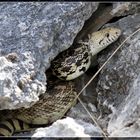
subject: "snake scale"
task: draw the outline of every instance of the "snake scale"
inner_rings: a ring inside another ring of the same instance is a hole
[[[91,57],[94,56],[102,50],[118,39],[121,34],[121,30],[117,28],[111,27],[109,27],[98,31],[90,34],[90,35],[87,42],[81,42],[83,41],[78,42],[65,51],[61,53],[52,61],[51,66],[52,74],[59,78],[57,79],[59,80],[52,80],[52,87],[47,89],[45,94],[44,94],[40,96],[40,100],[31,107],[29,108],[22,108],[15,110],[3,110],[1,114],[0,115],[0,136],[10,136],[14,134],[15,132],[19,132],[23,130],[29,130],[35,127],[33,126],[35,125],[39,125],[50,124],[58,119],[62,118],[65,114],[71,107],[75,105],[76,101],[75,98],[77,93],[75,89],[73,79],[74,79],[80,76],[86,72],[90,66],[91,62]],[[48,79],[48,83],[50,82],[51,84],[51,80]]]

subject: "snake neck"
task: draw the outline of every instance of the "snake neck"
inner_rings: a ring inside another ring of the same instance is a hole
[[[94,44],[92,44],[88,46],[90,46],[90,48],[91,56],[94,57],[95,56],[109,45],[105,46],[98,46],[94,47]]]

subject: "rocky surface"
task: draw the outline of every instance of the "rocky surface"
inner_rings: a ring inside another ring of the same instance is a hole
[[[127,136],[138,136],[138,133],[133,133],[137,126],[137,130],[139,130],[139,124],[140,126],[139,119],[140,115],[138,111],[140,107],[139,103],[139,99],[138,101],[140,95],[139,90],[139,81],[140,65],[139,61],[140,57],[140,49],[139,44],[140,36],[140,32],[136,34],[128,40],[127,41],[122,47],[112,58],[109,62],[103,69],[101,72],[97,86],[97,90],[99,103],[99,105],[104,118],[106,116],[110,118],[109,124],[108,127],[108,131],[113,137],[113,135],[117,135],[121,136],[122,133],[123,135]],[[125,17],[114,23],[106,25],[107,26],[113,26],[121,28],[122,32],[122,35],[117,43],[115,43],[105,50],[102,53],[99,57],[99,61],[100,65],[101,66],[118,46],[121,42],[133,32],[140,27],[139,25],[140,19],[139,13],[134,15]],[[115,131],[122,131],[121,134],[120,134]],[[108,49],[110,50],[108,53]],[[111,114],[111,116],[107,115]]]
[[[111,120],[109,122],[108,129],[108,133],[109,131],[110,136],[119,136],[136,137],[140,137],[140,110],[140,90],[140,74],[138,74],[137,79],[136,77],[130,89],[129,95],[125,98],[111,118]]]
[[[44,93],[46,89],[46,80],[45,71],[50,65],[50,61],[60,52],[68,48],[72,44],[74,39],[76,35],[81,29],[85,22],[97,8],[98,3],[74,2],[66,3],[68,2],[57,2],[53,3],[49,2],[8,2],[4,2],[0,4],[0,62],[0,79],[1,83],[0,102],[0,110],[5,109],[13,109],[23,107],[28,107],[35,103],[39,99],[38,96]]]
[[[59,120],[55,122],[49,127],[44,128],[40,128],[36,129],[35,134],[32,135],[32,137],[57,137],[55,136],[60,137],[66,137],[64,136],[71,137],[89,137],[89,135],[84,132],[85,128],[80,125],[73,119],[69,117],[66,118],[61,120]]]
[[[110,14],[114,16],[114,15],[118,17],[121,16],[125,16],[134,14],[139,12],[140,10],[139,5],[140,7],[140,3],[138,2],[114,2],[113,5],[113,7],[110,13]]]

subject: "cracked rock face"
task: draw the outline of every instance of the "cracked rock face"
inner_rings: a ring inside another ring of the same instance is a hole
[[[139,2],[114,2],[113,4],[113,8],[111,12],[110,13],[111,15],[120,16],[125,16],[137,13],[140,11],[139,5],[140,6]]]
[[[129,94],[120,105],[118,109],[113,115],[110,121],[109,122],[108,131],[110,134],[110,136],[120,136],[135,137],[139,137],[140,135],[140,116],[140,97],[140,74],[138,74],[137,79],[136,77],[134,81],[131,86]]]
[[[110,117],[110,119],[108,127],[108,132],[109,132],[111,136],[121,136],[122,133],[124,137],[125,136],[138,136],[137,130],[134,134],[134,131],[137,126],[138,131],[140,126],[139,119],[140,115],[139,110],[140,106],[139,101],[140,91],[139,93],[140,87],[139,83],[140,77],[139,75],[140,71],[140,62],[139,64],[140,56],[140,32],[139,32],[129,39],[127,41],[121,48],[112,58],[106,66],[102,69],[97,86],[98,98],[100,109],[104,112],[103,115],[108,114],[112,113]],[[107,26],[115,26],[121,28],[122,32],[122,35],[118,41],[118,43],[115,43],[105,50],[104,49],[104,53],[110,48],[110,52],[105,55],[100,55],[98,60],[101,66],[103,64],[112,53],[119,45],[122,41],[137,29],[138,29],[140,21],[140,16],[139,14],[135,14],[130,16],[125,17],[114,23],[106,25]],[[121,134],[118,133],[122,130]],[[110,113],[109,112],[110,109]]]
[[[4,2],[0,4],[0,62],[0,92],[0,110],[5,109],[13,109],[23,107],[28,107],[35,103],[39,98],[37,97],[41,94],[45,93],[46,87],[46,80],[45,71],[50,65],[50,61],[60,52],[68,48],[72,44],[74,39],[76,35],[81,29],[85,21],[90,17],[93,12],[97,9],[98,3],[82,2],[57,2],[53,3],[49,2],[20,2],[8,2]]]

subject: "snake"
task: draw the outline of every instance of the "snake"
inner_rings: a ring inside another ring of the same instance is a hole
[[[61,53],[52,61],[52,65],[51,65],[54,76],[55,75],[59,78],[63,80],[72,80],[80,76],[86,72],[90,66],[91,64],[91,58],[97,54],[108,46],[115,41],[116,41],[121,34],[121,30],[117,28],[113,27],[108,27],[106,28],[96,32],[94,32],[88,36],[88,42],[82,42],[80,41],[74,45],[69,49],[66,50]]]
[[[94,32],[89,35],[88,36],[88,40],[86,41],[81,41],[81,40],[72,45],[71,47],[57,55],[51,63],[50,73],[48,74],[47,81],[48,86],[45,93],[41,95],[40,94],[39,100],[33,105],[29,108],[25,108],[23,107],[19,109],[13,110],[2,110],[0,114],[0,136],[11,136],[15,133],[18,132],[31,130],[42,125],[49,125],[56,121],[57,120],[63,118],[68,111],[70,109],[76,104],[77,100],[76,101],[77,92],[75,87],[74,80],[75,79],[85,73],[89,68],[91,64],[91,61],[92,57],[96,55],[112,43],[116,41],[119,37],[121,34],[121,30],[117,28],[113,27],[108,27],[95,32]]]

